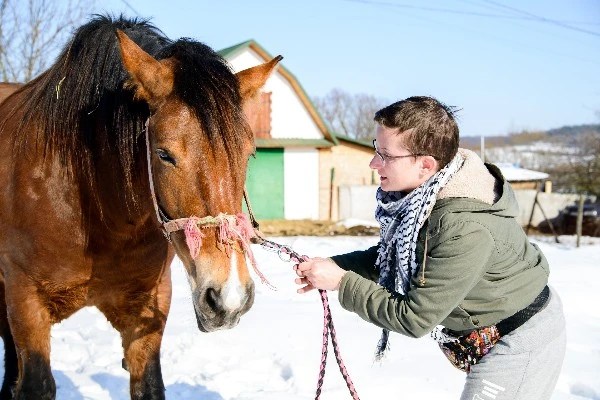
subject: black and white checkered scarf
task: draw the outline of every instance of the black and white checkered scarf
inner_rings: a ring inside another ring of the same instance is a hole
[[[416,247],[419,232],[432,211],[438,193],[461,167],[465,159],[459,153],[442,169],[421,185],[408,193],[398,192],[387,192],[379,188],[376,196],[378,204],[375,215],[380,225],[381,231],[376,266],[379,270],[379,283],[393,294],[404,295],[409,291],[411,278],[418,273],[418,266],[416,262]],[[381,359],[388,347],[389,341],[389,331],[384,329],[376,350],[376,359]]]

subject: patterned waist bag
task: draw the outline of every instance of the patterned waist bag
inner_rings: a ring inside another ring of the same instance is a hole
[[[444,341],[440,341],[439,336],[436,339],[440,348],[444,354],[455,367],[465,372],[470,372],[470,367],[475,364],[492,349],[501,336],[495,324],[491,326],[477,329],[466,335],[458,337],[454,336],[445,329],[441,331],[444,333]]]
[[[476,329],[465,335],[458,336],[446,328],[432,332],[432,337],[437,341],[440,348],[449,361],[457,368],[469,374],[471,366],[479,362],[493,347],[501,337],[508,334],[522,325],[545,306],[549,297],[549,289],[546,285],[542,291],[530,305],[511,316],[501,321],[497,324]]]

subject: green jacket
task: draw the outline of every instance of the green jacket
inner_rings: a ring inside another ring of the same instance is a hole
[[[384,288],[377,284],[378,272],[374,266],[377,255],[377,246],[365,250],[332,257],[337,264],[348,271],[341,281],[338,297],[343,308],[356,313],[362,318],[378,326],[412,337],[422,337],[440,324],[454,331],[463,332],[497,323],[529,305],[547,284],[549,269],[547,261],[537,246],[529,242],[522,228],[515,219],[519,210],[513,191],[495,166],[482,163],[474,153],[468,151],[470,159],[448,184],[454,181],[457,175],[462,174],[457,180],[462,182],[452,188],[448,197],[439,196],[427,223],[420,231],[416,257],[419,270],[412,280],[410,289],[405,296],[393,296]],[[487,202],[480,200],[477,192],[484,193],[485,185],[496,196]],[[423,265],[425,246],[426,250],[425,269]],[[474,178],[486,175],[485,179]]]

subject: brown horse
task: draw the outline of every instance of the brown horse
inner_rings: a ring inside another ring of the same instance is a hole
[[[184,38],[173,42],[145,21],[97,17],[78,29],[53,66],[33,81],[21,87],[0,104],[0,284],[0,331],[5,343],[5,376],[0,399],[54,399],[56,390],[50,367],[50,327],[85,306],[96,306],[123,338],[124,364],[130,373],[130,393],[132,399],[164,399],[159,352],[171,297],[170,264],[175,252],[182,260],[188,274],[198,327],[205,332],[233,327],[253,303],[254,288],[246,262],[241,210],[247,160],[254,150],[254,140],[243,111],[244,103],[259,91],[281,57],[234,75],[222,58],[205,45]],[[184,221],[186,231],[169,229]],[[208,225],[201,229],[195,224],[204,220]]]
[[[0,103],[7,97],[15,91],[20,87],[22,86],[22,84],[14,83],[0,82]]]

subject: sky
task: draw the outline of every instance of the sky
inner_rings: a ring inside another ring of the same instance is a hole
[[[186,0],[103,0],[97,2],[97,11],[148,18],[171,38],[190,37],[205,43],[217,50],[251,39],[256,41],[271,55],[284,55],[283,65],[294,74],[310,97],[323,96],[336,87],[352,94],[364,93],[383,99],[389,103],[414,95],[429,95],[460,109],[458,120],[462,136],[500,135],[523,130],[551,129],[566,125],[600,123],[600,0],[533,0],[525,2],[512,0],[429,0],[305,0],[301,1],[251,0]]]
[[[252,245],[261,271],[278,290],[272,290],[255,278],[256,294],[254,305],[234,329],[201,334],[196,326],[189,287],[182,263],[176,258],[172,265],[173,298],[161,349],[161,361],[167,400],[303,400],[314,398],[321,355],[323,311],[318,293],[297,294],[291,263],[284,263],[275,255]],[[447,361],[434,341],[427,336],[416,340],[392,332],[391,348],[382,363],[374,363],[373,358],[375,346],[380,336],[380,329],[341,308],[333,291],[328,296],[343,361],[361,399],[459,399],[465,376]],[[583,237],[581,248],[574,247],[575,237],[560,236],[560,244],[554,243],[552,237],[534,239],[546,256],[551,266],[550,283],[562,300],[567,326],[567,352],[552,400],[600,400],[600,307],[600,292],[597,288],[600,277],[600,238]],[[119,400],[128,398],[129,374],[121,368],[122,353],[120,337],[96,308],[87,307],[53,327],[51,338],[51,368],[57,384],[57,398],[63,400]],[[325,256],[369,247],[377,242],[377,237],[298,237],[270,238],[310,256]],[[342,400],[351,398],[341,377],[330,345],[322,396],[322,400]]]

